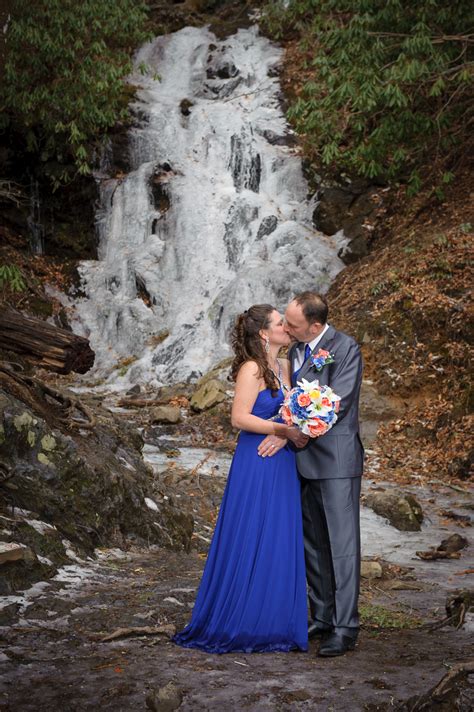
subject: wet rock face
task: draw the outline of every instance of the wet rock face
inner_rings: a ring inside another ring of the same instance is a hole
[[[271,145],[288,146],[295,146],[297,143],[297,139],[295,135],[289,133],[281,134],[277,134],[276,132],[266,129],[261,132],[263,136]]]
[[[342,229],[349,240],[348,245],[341,249],[338,255],[345,264],[350,264],[368,255],[368,247],[367,242],[368,234],[364,224],[374,211],[375,207],[373,199],[376,193],[376,189],[366,185],[352,184],[348,186],[328,187],[322,188],[319,194],[319,201],[313,213],[313,222],[316,228],[328,235],[333,235]]]
[[[385,492],[369,493],[366,497],[365,504],[371,508],[375,513],[388,519],[391,525],[402,531],[420,531],[423,518],[423,514],[421,506],[413,496],[402,492],[397,491],[395,492]]]
[[[206,69],[206,75],[208,79],[213,79],[217,78],[224,79],[229,79],[234,77],[238,75],[239,71],[233,62],[229,61],[223,60],[214,63]]]
[[[97,423],[94,430],[68,433],[52,427],[16,398],[0,390],[0,459],[4,476],[1,486],[4,504],[0,506],[0,541],[21,543],[29,546],[35,555],[32,561],[7,562],[3,567],[12,590],[26,581],[37,580],[69,560],[68,547],[81,557],[92,555],[95,547],[107,545],[125,547],[130,541],[188,549],[192,532],[192,518],[164,501],[153,507],[149,505],[152,482],[150,473],[141,456],[142,440],[138,432],[122,423]],[[18,512],[16,508],[26,511],[26,515]]]
[[[235,134],[231,138],[231,152],[230,167],[235,187],[239,191],[247,189],[257,193],[259,192],[261,173],[261,159],[260,154],[253,152],[252,147],[244,135],[240,136]]]
[[[276,230],[278,224],[278,220],[276,216],[272,215],[270,216],[266,216],[262,221],[258,230],[256,239],[259,240],[263,237],[270,234]]]
[[[150,186],[153,203],[159,213],[164,214],[170,207],[170,200],[166,185],[174,173],[170,164],[166,162],[157,166],[150,178]]]

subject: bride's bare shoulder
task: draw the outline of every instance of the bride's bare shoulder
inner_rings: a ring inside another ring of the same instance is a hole
[[[238,371],[237,378],[241,378],[248,379],[253,378],[257,380],[260,378],[260,371],[259,366],[255,360],[249,360],[242,363]]]

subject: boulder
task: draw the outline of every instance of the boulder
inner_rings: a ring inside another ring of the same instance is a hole
[[[382,567],[379,562],[375,561],[370,561],[363,560],[361,563],[361,577],[367,579],[372,579],[381,578],[383,572]]]
[[[180,382],[167,386],[163,386],[159,388],[156,394],[156,400],[162,402],[162,403],[167,402],[174,398],[183,397],[189,398],[190,396],[191,387],[187,383]]]
[[[386,492],[368,493],[365,499],[365,504],[372,509],[377,514],[386,518],[392,526],[402,531],[420,531],[423,518],[423,513],[422,508],[418,501],[411,495],[398,491]]]
[[[457,552],[468,546],[468,542],[467,538],[456,533],[451,535],[447,538],[441,541],[441,543],[438,547],[438,551],[445,551],[449,553]]]
[[[226,399],[226,386],[220,381],[216,379],[210,379],[203,384],[196,390],[191,399],[191,407],[194,411],[199,412],[206,410],[222,402]]]
[[[3,564],[7,562],[18,561],[22,560],[25,561],[33,561],[36,557],[33,551],[28,547],[22,544],[10,542],[11,543],[0,542],[0,564]]]
[[[209,381],[215,379],[223,383],[227,378],[230,372],[230,367],[233,361],[233,357],[227,357],[215,365],[210,371],[205,374],[199,379],[195,385],[195,390],[199,389],[205,384]],[[189,391],[189,385],[188,388]]]
[[[183,697],[183,692],[172,682],[170,682],[157,690],[150,690],[146,697],[146,707],[153,712],[172,712],[180,707]]]
[[[166,423],[175,424],[181,421],[181,414],[179,406],[165,405],[161,406],[157,406],[151,409],[150,414],[150,422],[155,423]]]
[[[189,549],[192,530],[192,517],[165,501],[157,513],[147,508],[146,499],[152,496],[153,479],[142,457],[143,439],[136,429],[98,406],[88,405],[97,420],[92,430],[64,429],[53,404],[48,404],[50,423],[35,410],[11,394],[0,390],[0,457],[7,479],[2,485],[6,496],[0,504],[0,541],[19,542],[30,548],[39,558],[30,563],[23,560],[12,561],[1,568],[6,574],[0,586],[6,586],[0,595],[23,588],[35,580],[54,575],[54,569],[71,561],[70,551],[82,558],[94,555],[94,549],[107,541],[109,546],[126,547],[129,541],[178,549]],[[6,503],[14,498],[14,512]]]

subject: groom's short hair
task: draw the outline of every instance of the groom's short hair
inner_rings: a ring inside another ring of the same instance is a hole
[[[326,299],[321,294],[310,291],[305,291],[295,296],[294,301],[302,307],[302,311],[306,321],[310,324],[317,322],[322,324],[326,324],[328,315],[328,305]]]

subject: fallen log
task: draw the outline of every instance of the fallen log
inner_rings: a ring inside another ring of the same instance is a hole
[[[93,366],[95,355],[90,347],[88,339],[34,317],[29,316],[8,307],[3,309],[0,305],[0,348],[19,354],[29,361],[43,368],[59,373],[66,374],[72,372],[85,373]]]

